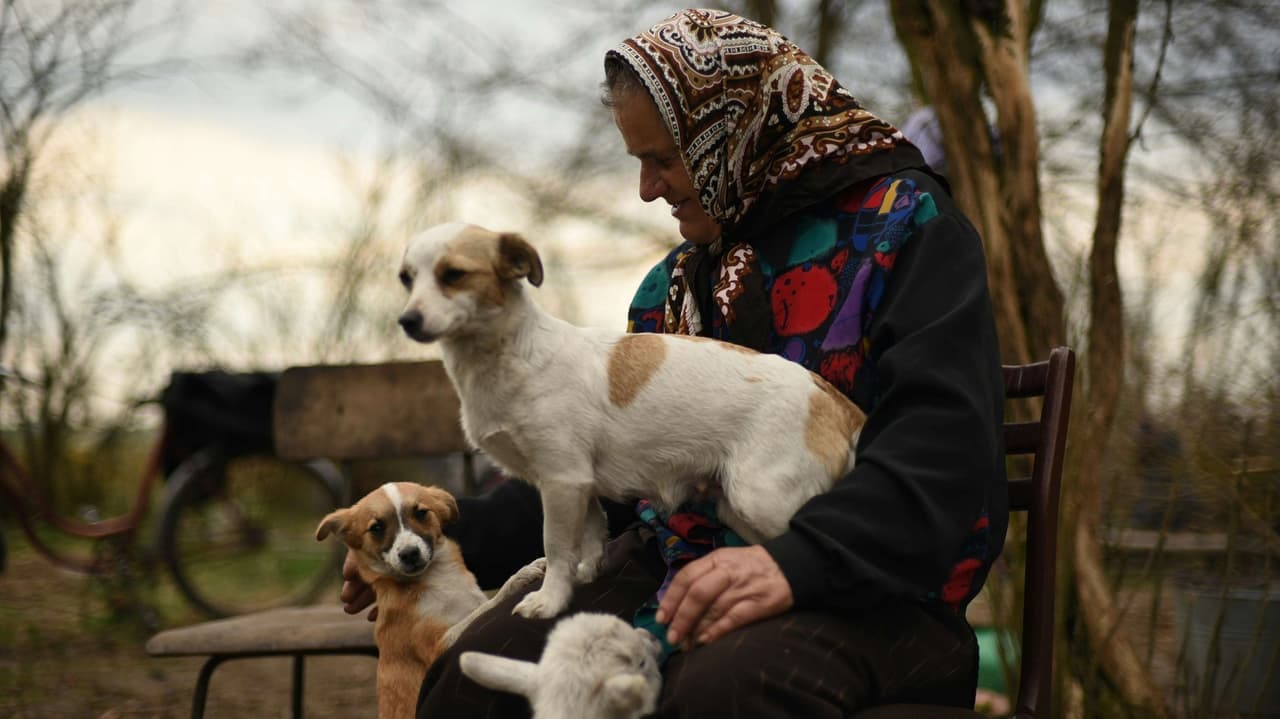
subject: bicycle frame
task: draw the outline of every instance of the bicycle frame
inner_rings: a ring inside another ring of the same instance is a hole
[[[23,533],[38,552],[59,566],[83,573],[98,573],[103,570],[98,559],[77,557],[56,550],[40,539],[36,531],[36,522],[40,521],[67,535],[89,540],[99,540],[117,537],[128,538],[139,528],[149,508],[151,490],[160,476],[161,460],[168,436],[167,426],[152,446],[130,509],[123,514],[97,521],[87,522],[59,515],[53,508],[46,493],[36,486],[32,477],[4,443],[0,441],[0,494],[8,505],[13,506]],[[31,499],[23,490],[29,490],[34,496],[35,508]]]

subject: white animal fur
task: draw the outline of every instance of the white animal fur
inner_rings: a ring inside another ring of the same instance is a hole
[[[462,672],[476,682],[492,689],[524,695],[531,703],[534,719],[635,719],[654,712],[661,687],[658,643],[647,631],[633,627],[615,616],[605,614],[581,613],[561,619],[551,631],[538,664],[475,652],[464,652],[459,659]]]
[[[866,417],[848,399],[815,374],[786,359],[711,340],[672,335],[634,334],[573,326],[540,310],[525,292],[521,278],[539,286],[544,272],[535,249],[518,235],[496,233],[472,225],[449,224],[433,227],[414,238],[405,251],[400,276],[410,294],[400,322],[408,336],[422,342],[440,341],[446,368],[461,398],[465,436],[511,473],[534,484],[542,494],[547,572],[542,588],[526,596],[514,609],[523,616],[549,618],[565,610],[574,584],[593,580],[607,529],[594,497],[647,497],[667,511],[696,496],[715,497],[721,520],[749,541],[758,542],[781,534],[796,511],[808,499],[830,488],[852,466],[857,436]]]

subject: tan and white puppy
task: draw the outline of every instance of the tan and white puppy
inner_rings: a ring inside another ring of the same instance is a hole
[[[461,399],[463,428],[468,439],[512,474],[536,485],[544,506],[545,582],[516,606],[515,612],[528,617],[551,617],[566,609],[574,584],[594,579],[607,529],[594,497],[646,497],[668,511],[697,495],[716,498],[720,519],[750,542],[779,536],[802,503],[831,487],[852,466],[857,436],[866,418],[858,408],[819,376],[784,358],[706,339],[660,334],[631,334],[572,326],[540,310],[525,292],[522,279],[537,287],[544,277],[537,251],[519,235],[493,232],[473,225],[445,224],[424,231],[407,245],[399,275],[410,296],[399,321],[405,332],[419,342],[440,341],[445,365]]]
[[[488,600],[463,562],[458,545],[442,533],[443,526],[458,516],[456,500],[446,490],[407,482],[387,483],[348,508],[333,511],[320,522],[315,535],[319,541],[334,533],[354,551],[361,578],[374,589],[378,611],[374,635],[379,653],[377,673],[378,717],[389,719],[414,716],[421,683],[430,664],[453,643],[470,622],[493,605],[542,576],[543,567],[535,562],[514,575],[493,598]]]

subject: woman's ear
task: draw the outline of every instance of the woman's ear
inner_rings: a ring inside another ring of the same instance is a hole
[[[515,279],[526,277],[532,286],[540,286],[543,280],[543,267],[536,249],[520,235],[515,233],[501,233],[498,240],[498,250],[497,273],[503,279]]]

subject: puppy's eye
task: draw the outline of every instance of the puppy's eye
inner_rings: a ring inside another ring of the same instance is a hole
[[[369,528],[369,532],[376,537],[380,537],[385,532],[386,526],[382,520],[375,520]]]
[[[430,511],[426,508],[420,506],[415,508],[413,512],[413,516],[416,520],[421,521],[426,521],[426,520]]]
[[[405,289],[411,289],[413,281],[412,277],[407,270],[402,270],[399,274],[399,281]]]
[[[467,274],[465,270],[454,268],[445,268],[440,273],[440,280],[441,284],[448,286],[454,285],[463,279]]]

